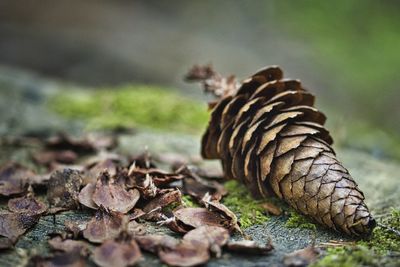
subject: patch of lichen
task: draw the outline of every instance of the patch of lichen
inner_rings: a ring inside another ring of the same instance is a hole
[[[205,128],[208,118],[207,110],[204,104],[185,97],[173,91],[151,86],[137,85],[130,85],[117,88],[101,89],[91,91],[87,90],[71,90],[60,93],[51,98],[48,103],[50,108],[65,117],[72,119],[78,119],[83,120],[86,124],[88,129],[97,129],[140,126],[177,131],[197,132]]]
[[[261,224],[267,221],[268,217],[265,213],[264,209],[261,205],[263,201],[256,200],[252,197],[250,193],[244,186],[236,181],[232,180],[224,184],[225,187],[229,192],[227,196],[225,196],[221,202],[234,212],[238,216],[241,227],[244,229],[256,224]]]
[[[285,226],[289,228],[297,228],[314,230],[315,232],[316,228],[316,225],[310,221],[310,219],[304,216],[293,210],[290,211],[290,216],[287,221],[286,220]]]
[[[391,254],[400,252],[400,237],[389,230],[379,226],[374,229],[370,239],[357,241],[355,246],[351,247],[331,248],[326,251],[326,256],[325,256],[311,267],[331,267],[342,266],[346,267],[355,266],[400,266],[400,259],[393,257],[387,257]],[[388,217],[380,223],[395,230],[400,231],[400,210],[397,209],[393,209]]]

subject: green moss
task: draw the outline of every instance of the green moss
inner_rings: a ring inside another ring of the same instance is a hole
[[[244,185],[241,184],[236,181],[232,180],[225,183],[224,186],[228,190],[229,194],[223,198],[222,203],[224,204],[234,212],[237,214],[242,228],[246,228],[253,225],[257,224],[261,224],[267,221],[269,217],[265,213],[265,211],[262,206],[261,207],[262,202],[254,199]]]
[[[355,266],[400,266],[400,259],[387,257],[391,252],[400,252],[400,237],[388,230],[378,226],[374,230],[370,240],[359,240],[354,247],[331,248],[326,251],[326,255],[316,263],[311,266],[313,267],[331,267],[342,266],[346,267]],[[388,218],[382,220],[382,224],[399,231],[400,229],[400,210],[393,209]]]
[[[305,229],[316,230],[316,225],[313,223],[306,217],[300,214],[295,211],[292,211],[291,210],[289,219],[286,222],[285,226],[289,228],[300,228]]]
[[[157,87],[138,85],[131,85],[118,88],[78,91],[70,91],[61,93],[51,98],[49,102],[50,108],[63,116],[72,119],[80,119],[85,121],[88,129],[127,127],[140,126],[177,131],[183,131],[196,132],[202,130],[206,125],[208,118],[207,110],[204,103],[198,102],[182,96],[177,93]]]
[[[182,201],[184,205],[184,206],[189,207],[199,207],[199,206],[193,199],[190,195],[182,195]]]
[[[353,248],[348,247],[336,248],[331,248],[326,251],[326,256],[315,264],[311,265],[311,267],[343,267],[366,266],[379,266],[380,263],[378,258],[373,254],[364,246],[357,246]]]

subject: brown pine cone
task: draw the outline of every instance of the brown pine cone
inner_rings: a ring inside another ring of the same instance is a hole
[[[243,82],[237,90],[231,90],[214,103],[210,121],[202,140],[202,157],[209,159],[221,159],[226,177],[242,181],[251,191],[255,197],[266,197],[272,194],[284,200],[292,207],[323,225],[351,235],[368,235],[376,224],[364,202],[364,196],[348,172],[337,159],[331,145],[333,141],[329,133],[323,126],[326,119],[325,115],[313,107],[315,97],[302,87],[298,80],[285,80],[279,67],[269,67],[259,71]]]

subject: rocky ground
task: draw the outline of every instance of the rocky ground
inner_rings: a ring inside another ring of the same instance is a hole
[[[82,122],[71,121],[61,117],[48,109],[46,103],[51,96],[65,89],[65,86],[53,81],[48,81],[36,76],[2,67],[0,71],[0,135],[9,138],[30,134],[47,136],[51,133],[62,131],[80,135],[85,127]],[[288,228],[286,222],[290,216],[284,213],[279,216],[271,216],[265,224],[249,226],[244,232],[249,235],[255,240],[265,242],[268,238],[272,239],[275,249],[269,256],[250,256],[224,252],[221,258],[211,260],[207,266],[283,266],[283,258],[286,254],[310,245],[314,239],[316,244],[333,240],[350,240],[346,237],[323,228],[317,227],[316,231],[300,227]],[[400,165],[396,161],[389,159],[379,159],[361,151],[341,147],[336,149],[339,157],[352,174],[365,194],[367,204],[378,219],[383,218],[389,213],[391,208],[400,208],[400,192],[399,181]],[[145,129],[138,129],[133,133],[119,135],[119,146],[116,150],[122,153],[141,152],[147,147],[151,153],[179,154],[182,158],[199,159],[200,136],[196,134],[178,133],[169,131]],[[0,266],[24,266],[32,254],[48,254],[47,234],[62,229],[66,220],[86,220],[90,215],[84,211],[77,213],[68,212],[60,214],[55,217],[51,216],[43,217],[38,224],[19,240],[14,249],[0,253]],[[26,148],[13,146],[2,142],[0,153],[0,164],[9,160],[17,161],[30,165],[30,160]],[[160,262],[155,257],[146,254],[145,261],[141,262],[139,266],[161,266]],[[395,266],[400,263],[400,259],[398,254],[391,252],[392,257],[385,260],[388,266]],[[199,162],[205,166],[218,166],[215,162]],[[149,231],[160,231],[153,227],[149,227]]]

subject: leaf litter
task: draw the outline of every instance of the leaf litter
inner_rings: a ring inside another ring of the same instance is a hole
[[[228,193],[223,185],[220,172],[182,164],[183,160],[168,159],[171,171],[161,170],[148,151],[134,156],[114,154],[110,151],[116,144],[115,138],[102,136],[99,140],[92,137],[77,139],[61,134],[42,142],[42,149],[33,156],[36,164],[48,173],[37,173],[17,163],[9,162],[0,167],[0,195],[8,198],[8,210],[0,211],[0,250],[11,249],[18,239],[37,223],[41,216],[57,216],[57,213],[84,210],[92,215],[87,221],[65,221],[65,232],[49,234],[48,243],[52,252],[47,255],[31,255],[30,263],[39,266],[84,266],[91,262],[98,266],[133,266],[145,257],[141,251],[149,252],[156,255],[163,263],[173,266],[194,266],[207,263],[212,257],[221,257],[225,251],[231,251],[254,254],[266,254],[272,250],[272,244],[260,245],[248,240],[231,241],[231,236],[237,232],[242,233],[236,214],[220,202]],[[147,222],[152,223],[163,232],[171,230],[177,235],[157,234],[150,230]],[[195,207],[186,207],[183,200],[188,197],[197,203]],[[60,160],[60,155],[68,155],[69,151],[75,155],[68,160]],[[75,164],[64,167],[60,163]]]

